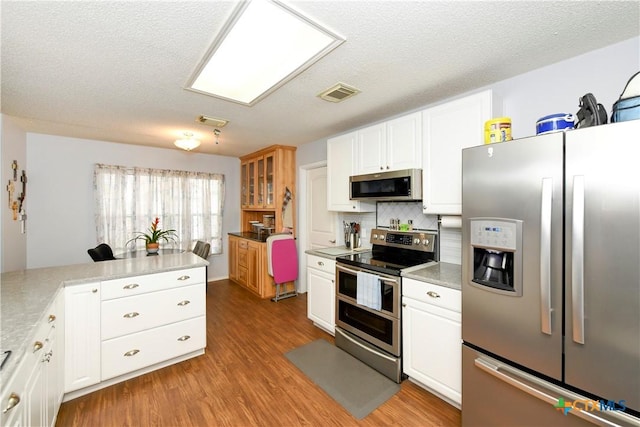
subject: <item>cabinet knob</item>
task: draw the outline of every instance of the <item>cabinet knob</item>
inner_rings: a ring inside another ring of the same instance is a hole
[[[138,312],[132,312],[123,315],[124,318],[134,318],[140,315],[139,314]]]
[[[91,292],[93,293],[97,293],[98,291],[98,289],[97,288],[93,288]]]
[[[36,341],[33,346],[33,351],[34,353],[38,351],[43,348],[43,343],[39,341]]]
[[[181,341],[186,341],[191,338],[189,335],[185,335],[180,337],[176,340]]]
[[[17,405],[20,401],[20,396],[15,393],[11,393],[8,399],[8,401],[7,405],[3,410],[3,414],[6,413]]]
[[[182,275],[184,276],[180,276],[177,280],[182,281],[187,280],[191,277],[187,275]]]
[[[380,170],[384,170],[383,166],[380,166]]]
[[[320,261],[319,261],[316,263],[320,266],[324,266],[324,262]]]
[[[333,240],[329,240],[329,242],[333,244],[334,243],[336,243],[336,241],[334,238]]]
[[[50,316],[49,314],[48,322],[51,323],[55,321],[56,320],[56,316],[52,314]]]
[[[402,303],[402,307],[407,307],[406,303]]]
[[[185,306],[191,303],[190,302],[189,300],[184,300],[176,304],[179,306]]]
[[[133,284],[129,284],[124,286],[123,289],[128,290],[134,289],[140,286],[138,285],[140,284],[134,283]]]
[[[427,292],[427,295],[432,298],[440,298],[440,295],[436,292],[432,291],[428,291],[430,292]]]
[[[137,349],[133,349],[133,350],[128,351],[124,353],[125,358],[126,357],[130,357],[135,355],[141,351]]]

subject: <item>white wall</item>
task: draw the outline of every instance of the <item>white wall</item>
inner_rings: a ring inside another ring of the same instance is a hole
[[[238,230],[240,214],[239,185],[240,162],[238,158],[185,152],[174,149],[165,149],[29,133],[26,139],[29,182],[29,201],[27,244],[27,268],[91,262],[86,250],[96,245],[96,230],[94,216],[93,169],[95,163],[207,172],[224,174],[226,183],[223,221],[223,255],[210,257],[209,280],[228,277],[227,232]]]
[[[23,189],[19,177],[22,170],[26,170],[29,178],[26,162],[26,133],[14,123],[9,115],[0,115],[0,136],[1,140],[0,161],[0,175],[2,179],[2,188],[3,194],[0,205],[1,219],[0,271],[11,271],[25,269],[27,265],[26,259],[27,247],[27,235],[21,233],[21,222],[13,220],[13,211],[9,209],[7,187],[9,180],[13,180],[13,170],[10,166],[15,159],[18,165],[18,180],[14,182],[16,192],[13,197],[15,201]],[[28,210],[31,194],[27,192],[28,197],[25,197],[24,204],[25,211],[28,215]],[[31,184],[27,181],[27,188]]]

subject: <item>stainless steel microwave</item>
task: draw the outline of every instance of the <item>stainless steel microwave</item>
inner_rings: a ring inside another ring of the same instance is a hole
[[[409,201],[422,200],[422,169],[406,169],[401,170],[351,176],[349,180],[351,200],[369,200],[392,201]]]

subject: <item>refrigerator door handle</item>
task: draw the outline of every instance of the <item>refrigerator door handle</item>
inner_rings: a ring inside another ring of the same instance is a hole
[[[552,335],[551,316],[551,228],[552,212],[553,182],[553,178],[542,178],[542,185],[540,229],[540,294],[541,302],[540,306],[541,326],[541,333]]]
[[[555,386],[543,382],[537,378],[523,372],[516,372],[507,366],[493,360],[489,361],[479,357],[474,360],[475,366],[496,378],[518,389],[555,407],[558,405],[559,399],[548,393],[556,393],[556,395],[563,395],[562,390],[555,390]],[[572,405],[568,413],[586,420],[597,425],[606,426],[619,427],[619,424],[608,420],[586,411]],[[612,418],[618,416],[623,419],[626,418],[623,414],[617,414],[611,413]],[[525,381],[531,383],[545,390],[545,391],[524,382]]]
[[[572,230],[571,241],[572,248],[571,259],[571,274],[572,278],[571,282],[572,304],[572,337],[574,342],[581,344],[585,344],[584,313],[584,198],[585,194],[584,183],[584,176],[573,176]]]

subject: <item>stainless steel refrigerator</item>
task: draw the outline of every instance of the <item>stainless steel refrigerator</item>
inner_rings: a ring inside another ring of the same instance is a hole
[[[463,361],[462,424],[466,426],[621,425],[640,425],[640,120],[636,120],[463,149],[462,315]]]

